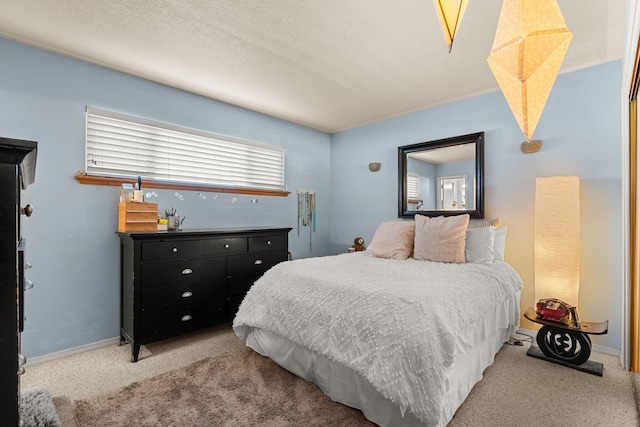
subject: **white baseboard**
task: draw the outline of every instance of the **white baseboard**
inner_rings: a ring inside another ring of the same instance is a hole
[[[120,343],[120,336],[84,345],[44,355],[28,358],[26,366],[33,365],[51,360],[84,352]]]
[[[600,353],[619,357],[621,353],[621,350],[605,346],[594,344],[592,344],[592,351]],[[538,331],[536,331],[520,328],[516,332],[523,335],[532,336],[533,340],[532,344],[537,346],[535,339]]]

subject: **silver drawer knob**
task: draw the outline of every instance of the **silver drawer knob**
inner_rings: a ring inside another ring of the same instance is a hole
[[[268,245],[271,245],[272,242],[269,240],[265,243]]]
[[[23,354],[19,353],[18,356],[18,366],[21,367],[25,365],[27,361],[27,359]]]
[[[227,249],[231,246],[229,244],[225,244],[224,247],[226,249]]]
[[[172,251],[173,253],[177,253],[178,251],[179,250],[175,247],[171,249],[173,250]]]
[[[184,315],[181,319],[181,321],[186,322],[186,321],[190,321],[192,318],[192,316],[190,315]]]
[[[17,375],[23,375],[25,373],[25,369],[24,367],[20,367],[17,372]]]
[[[262,260],[258,259],[259,260],[255,260],[254,263],[256,265],[260,265],[264,262]]]
[[[189,268],[185,268],[181,273],[183,275],[188,275],[193,273],[193,270]]]
[[[27,261],[24,265],[24,269],[26,270],[32,268],[32,265],[28,262]]]
[[[185,292],[181,295],[183,299],[184,298],[188,298],[193,296],[192,292],[187,291]]]
[[[33,212],[33,208],[32,205],[28,204],[25,207],[20,209],[20,213],[25,216],[29,217],[31,216]]]
[[[24,291],[32,289],[34,286],[33,282],[32,281],[27,279],[24,284],[23,287]]]

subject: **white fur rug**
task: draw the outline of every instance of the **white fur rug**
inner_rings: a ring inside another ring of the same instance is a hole
[[[33,387],[21,391],[20,396],[20,416],[24,423],[24,427],[61,427],[61,423],[51,396],[48,391],[41,387]]]

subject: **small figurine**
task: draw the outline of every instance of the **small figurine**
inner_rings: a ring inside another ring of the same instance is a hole
[[[358,251],[362,251],[365,249],[364,246],[364,239],[360,237],[356,237],[354,240],[354,244],[352,247],[356,252]]]

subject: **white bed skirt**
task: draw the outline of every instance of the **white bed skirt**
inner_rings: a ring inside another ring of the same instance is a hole
[[[367,419],[383,427],[404,427],[425,426],[409,412],[402,414],[398,406],[385,398],[360,374],[317,353],[294,343],[284,337],[262,329],[251,328],[246,340],[246,344],[260,354],[269,357],[284,368],[306,380],[314,382],[327,395],[333,400],[361,410]],[[497,331],[454,362],[447,372],[449,387],[440,416],[440,422],[436,427],[443,427],[450,421],[475,384],[481,379],[484,369],[491,365],[497,352],[516,330],[516,325]]]

